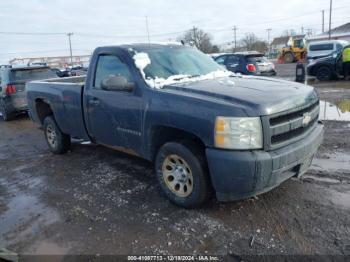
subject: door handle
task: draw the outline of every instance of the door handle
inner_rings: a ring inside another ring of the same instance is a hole
[[[94,97],[95,98],[91,98],[89,101],[89,104],[93,106],[96,106],[100,104],[100,100]]]

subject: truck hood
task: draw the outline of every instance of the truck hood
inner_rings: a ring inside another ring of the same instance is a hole
[[[193,82],[177,83],[165,86],[163,87],[167,90],[178,91],[183,95],[193,95],[200,98],[221,103],[229,103],[234,106],[238,106],[244,109],[248,116],[267,115],[273,114],[285,111],[308,104],[315,103],[318,99],[317,95],[313,87],[294,82],[275,79],[262,77],[238,76],[233,76]]]

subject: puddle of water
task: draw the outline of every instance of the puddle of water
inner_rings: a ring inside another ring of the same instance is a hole
[[[45,242],[41,242],[34,252],[37,255],[63,255],[67,254],[68,250],[68,248],[65,248],[58,245],[54,243]],[[61,261],[61,257],[55,257],[59,260],[56,261]]]
[[[311,168],[313,169],[324,170],[350,170],[350,154],[348,154],[337,152],[338,153],[328,154],[324,155],[328,158],[314,158],[312,164]]]
[[[317,176],[309,175],[305,175],[301,178],[306,179],[311,179],[313,180],[322,182],[332,184],[338,184],[341,182],[337,179],[332,178]]]
[[[9,243],[9,239],[17,239],[21,236],[24,236],[28,234],[32,235],[38,233],[42,228],[59,220],[59,216],[56,212],[45,205],[35,196],[18,193],[7,205],[7,210],[1,214],[0,219],[0,243]]]
[[[334,204],[345,208],[348,209],[350,208],[350,194],[348,193],[343,193],[335,191],[331,191],[331,193],[329,197],[331,202]]]
[[[325,101],[320,101],[320,120],[329,120],[346,121],[350,121],[350,99],[344,99],[339,101],[335,104]]]

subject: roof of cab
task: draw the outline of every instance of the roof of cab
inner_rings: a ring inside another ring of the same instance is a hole
[[[166,46],[172,46],[176,47],[183,46],[181,43],[175,42],[163,42],[165,43],[159,42],[161,43],[139,43],[127,44],[108,46],[103,46],[99,48],[113,48],[118,47],[116,48],[130,49],[128,48],[137,49],[149,49],[158,48]]]

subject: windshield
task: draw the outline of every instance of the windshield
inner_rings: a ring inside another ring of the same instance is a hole
[[[196,48],[175,46],[167,46],[169,47],[152,48],[143,50],[137,50],[140,52],[147,53],[150,60],[150,63],[143,69],[146,79],[154,79],[158,78],[167,79],[172,76],[181,75],[194,76],[205,75],[218,70],[223,70],[223,68],[219,65],[210,57],[195,49]]]
[[[49,68],[39,68],[35,69],[24,69],[12,70],[11,73],[11,77],[12,81],[32,80],[37,80],[51,78],[56,77],[56,74]]]

